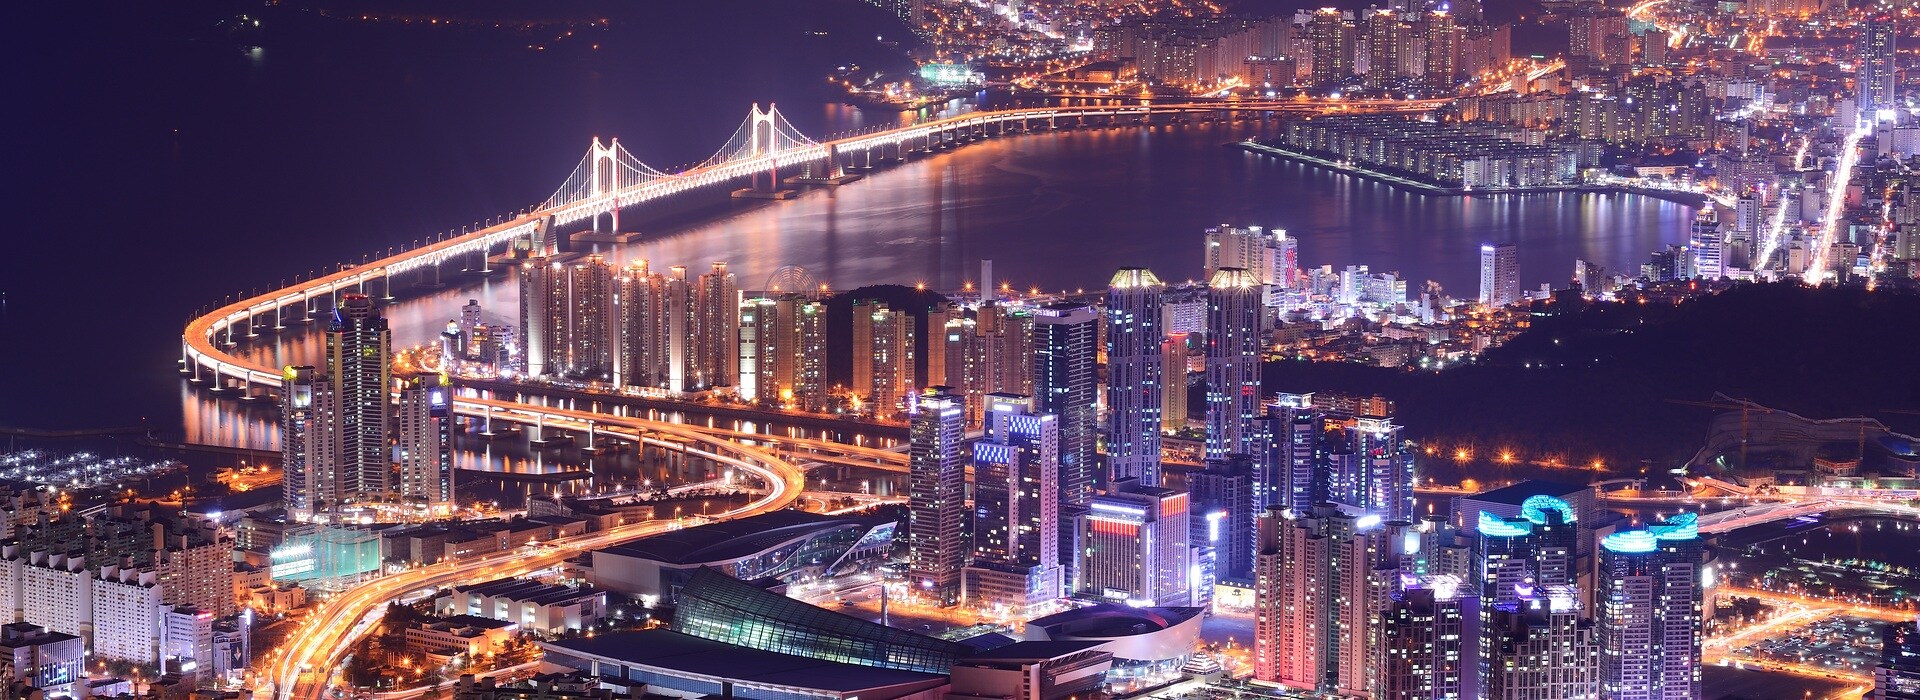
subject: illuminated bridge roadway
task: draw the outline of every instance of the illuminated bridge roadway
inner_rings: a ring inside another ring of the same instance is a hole
[[[444,235],[426,244],[227,304],[190,321],[182,337],[182,370],[215,391],[236,390],[252,398],[281,385],[280,369],[243,361],[228,353],[239,341],[311,319],[341,292],[389,294],[389,278],[406,273],[435,271],[448,262],[475,261],[484,269],[490,253],[517,239],[550,240],[560,226],[608,215],[617,223],[618,211],[707,189],[743,185],[762,190],[776,189],[781,173],[829,178],[850,168],[874,166],[999,135],[1061,128],[1162,123],[1175,119],[1271,113],[1309,113],[1426,112],[1447,103],[1446,99],[1323,102],[1259,101],[1028,108],[967,113],[898,127],[856,133],[820,143],[801,135],[775,110],[755,107],[730,140],[707,160],[671,175],[640,162],[615,141],[603,145],[597,139],[560,188],[541,204],[490,220],[458,235]]]
[[[1282,102],[1236,102],[1024,108],[970,113],[891,128],[870,130],[817,143],[795,130],[776,110],[755,108],[734,134],[712,157],[670,175],[640,162],[615,141],[603,144],[597,140],[557,191],[541,204],[436,238],[420,246],[229,303],[191,320],[183,333],[181,367],[195,382],[217,392],[236,391],[243,398],[262,398],[282,384],[281,370],[233,353],[240,341],[311,319],[341,292],[369,293],[369,284],[380,283],[379,295],[389,298],[391,277],[412,272],[437,272],[445,263],[473,260],[484,270],[491,252],[521,238],[544,247],[562,226],[609,215],[617,232],[619,211],[707,189],[745,185],[761,193],[779,189],[781,173],[817,180],[832,178],[849,168],[870,167],[999,135],[1058,128],[1147,124],[1192,118],[1284,112],[1419,112],[1434,109],[1447,100],[1412,101]],[[507,552],[406,570],[354,587],[317,606],[290,641],[267,657],[274,700],[317,700],[324,696],[351,643],[365,633],[388,601],[422,588],[522,574],[554,565],[585,550],[668,529],[671,522],[646,521],[552,542],[536,553]],[[456,398],[457,413],[690,448],[767,480],[769,488],[761,498],[719,517],[738,517],[784,508],[798,498],[805,482],[799,467],[763,449],[677,424],[524,404]]]
[[[375,624],[388,602],[420,589],[494,578],[516,576],[551,567],[589,550],[672,529],[674,520],[648,520],[540,544],[536,551],[513,550],[404,570],[358,585],[318,605],[285,645],[269,655],[268,666],[276,700],[318,700],[324,696],[351,643]],[[688,451],[731,466],[766,481],[768,488],[749,504],[711,517],[724,520],[783,509],[798,499],[805,485],[800,468],[761,449],[717,438],[675,424],[539,407],[484,405],[456,399],[455,411],[466,416],[491,411],[493,419],[585,430],[588,419],[595,422],[600,433],[614,439],[645,442]]]

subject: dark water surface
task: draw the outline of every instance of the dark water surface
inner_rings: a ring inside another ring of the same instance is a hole
[[[830,103],[821,77],[838,63],[898,60],[875,36],[893,30],[882,15],[851,1],[740,2],[674,11],[711,16],[664,18],[653,2],[623,5],[609,27],[559,41],[535,31],[423,28],[318,19],[286,9],[265,12],[268,32],[240,39],[203,29],[224,15],[192,6],[162,18],[67,7],[4,10],[40,36],[8,48],[26,89],[17,106],[32,128],[6,131],[9,224],[0,261],[0,425],[67,427],[148,423],[168,434],[261,446],[241,412],[185,390],[174,373],[179,329],[195,310],[229,296],[544,199],[577,160],[591,136],[617,136],[641,159],[663,166],[702,159],[728,137],[751,103],[775,100],[798,129],[815,135],[900,119]],[[1051,289],[1098,286],[1120,265],[1148,265],[1170,281],[1200,274],[1200,228],[1222,222],[1284,228],[1301,238],[1301,262],[1401,271],[1412,283],[1435,279],[1456,295],[1473,296],[1480,242],[1518,241],[1525,286],[1566,279],[1578,257],[1621,270],[1687,233],[1688,208],[1637,196],[1560,195],[1490,198],[1435,198],[1221,147],[1259,131],[1259,126],[1189,125],[1060,133],[1000,139],[893,168],[847,187],[774,204],[732,205],[689,227],[648,229],[653,239],[613,254],[696,268],[726,259],[751,289],[781,265],[800,265],[838,289],[891,281],[951,288],[975,276],[979,258],[994,258],[999,279]],[[510,279],[403,301],[389,310],[399,344],[423,342],[471,296],[502,320],[514,316]],[[311,338],[290,333],[257,350],[283,360],[312,360]]]

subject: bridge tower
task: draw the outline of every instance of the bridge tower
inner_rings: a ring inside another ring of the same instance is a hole
[[[619,203],[617,197],[617,174],[619,148],[617,138],[611,138],[609,144],[603,145],[597,135],[593,140],[589,150],[590,197],[609,197],[611,233],[619,234]],[[596,212],[593,216],[593,228],[596,233],[599,229],[599,216]]]
[[[748,121],[749,147],[748,153],[751,158],[772,154],[776,148],[775,138],[777,133],[775,118],[775,107],[771,102],[764,111],[756,102],[751,108]],[[779,189],[778,164],[770,161],[763,181],[763,173],[755,172],[752,176],[752,189],[757,192],[772,192]]]

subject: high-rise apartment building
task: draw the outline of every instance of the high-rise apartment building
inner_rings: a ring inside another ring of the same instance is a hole
[[[312,366],[287,366],[283,373],[281,426],[282,478],[283,495],[290,517],[296,520],[306,520],[337,502],[338,414],[331,383]]]
[[[1381,633],[1379,700],[1440,700],[1468,697],[1465,691],[1470,687],[1472,653],[1466,647],[1477,602],[1457,576],[1437,575],[1405,579],[1384,611]]]
[[[1462,78],[1459,59],[1461,30],[1456,24],[1453,16],[1447,10],[1434,10],[1425,14],[1422,29],[1425,50],[1423,72],[1423,79],[1427,84],[1438,87],[1451,87]]]
[[[1307,27],[1307,34],[1311,57],[1310,82],[1317,87],[1338,84],[1355,74],[1355,33],[1351,13],[1334,8],[1321,8],[1312,14]]]
[[[1190,504],[1187,492],[1140,484],[1135,479],[1115,481],[1110,492],[1094,496],[1082,521],[1078,591],[1107,598],[1128,600],[1138,604],[1164,606],[1187,605],[1192,600],[1189,585],[1190,551]]]
[[[1256,610],[1254,651],[1255,678],[1295,688],[1369,698],[1379,692],[1384,613],[1399,578],[1403,525],[1329,504],[1318,504],[1299,514],[1272,508],[1260,517],[1255,579]]]
[[[522,265],[520,279],[521,353],[529,376],[563,376],[592,379],[607,378],[613,372],[617,338],[616,329],[614,269],[602,256],[594,255],[570,266],[546,259],[533,259]]]
[[[452,426],[452,387],[445,376],[437,374],[422,374],[399,378],[397,383],[396,430],[393,461],[397,466],[396,494],[403,504],[420,510],[422,515],[444,514],[450,511],[454,500],[454,473],[450,445]]]
[[[713,262],[708,272],[699,276],[695,293],[692,326],[694,371],[699,388],[730,386],[737,380],[739,346],[737,339],[741,300],[734,274],[728,271],[726,262]]]
[[[1494,308],[1506,307],[1522,300],[1518,275],[1517,247],[1514,243],[1502,244],[1483,244],[1480,249],[1480,289],[1479,302],[1483,305]]]
[[[938,387],[916,398],[910,411],[909,479],[910,483],[907,541],[908,579],[914,593],[937,605],[950,605],[957,602],[969,544],[963,536],[968,514],[965,499],[965,464],[961,453],[966,411],[964,398]]]
[[[1160,485],[1160,451],[1165,394],[1169,389],[1164,378],[1166,364],[1162,355],[1166,337],[1161,328],[1161,295],[1165,286],[1146,268],[1121,268],[1110,281],[1106,311],[1107,393],[1107,454],[1109,481],[1133,477],[1148,485]],[[1177,375],[1181,380],[1174,391],[1185,394],[1184,369]],[[1178,352],[1184,362],[1185,349]]]
[[[325,336],[325,350],[338,445],[334,467],[335,509],[344,502],[379,499],[391,492],[388,444],[388,390],[391,385],[390,366],[390,334],[386,320],[379,313],[370,297],[349,293],[337,305]]]
[[[950,311],[939,336],[946,385],[965,398],[967,403],[969,428],[983,425],[986,395],[997,393],[1033,395],[1034,335],[1035,316],[1031,309],[995,303],[979,306],[971,318],[965,317],[956,310]],[[934,338],[929,338],[929,346],[934,345]]]
[[[987,415],[987,437],[973,445],[974,504],[972,561],[963,574],[963,596],[968,605],[1022,612],[1062,596],[1063,584],[1059,550],[1059,423],[1055,415],[1032,413],[1024,396],[995,394]]]
[[[1258,281],[1250,271],[1240,268],[1221,268],[1209,280],[1206,370],[1207,389],[1205,458],[1222,460],[1229,454],[1249,454],[1253,452],[1248,425],[1260,412],[1262,388],[1260,372],[1262,307]]]
[[[1865,21],[1863,29],[1858,35],[1859,60],[1856,75],[1858,112],[1866,119],[1876,119],[1879,110],[1890,110],[1898,107],[1896,85],[1898,20],[1891,15],[1875,13]]]
[[[1382,87],[1414,76],[1407,65],[1412,53],[1412,27],[1402,17],[1400,12],[1390,9],[1376,9],[1365,14],[1369,65],[1365,79],[1369,86]]]
[[[1188,405],[1188,333],[1169,333],[1161,345],[1159,357],[1162,367],[1160,374],[1164,384],[1161,394],[1161,428],[1163,433],[1171,433],[1185,428],[1190,416]]]
[[[774,406],[796,406],[806,410],[820,410],[827,405],[825,374],[826,352],[826,304],[803,295],[788,293],[773,299],[764,298],[749,300],[739,307],[740,322],[739,341],[740,396],[747,399]]]
[[[1280,305],[1285,291],[1301,283],[1298,256],[1298,241],[1281,229],[1268,230],[1259,226],[1235,227],[1222,224],[1205,230],[1204,277],[1210,280],[1222,268],[1237,268],[1248,270],[1262,287],[1263,303],[1269,306]],[[1169,332],[1202,330],[1197,323],[1191,328],[1169,328]],[[1203,302],[1202,295],[1194,295],[1195,302]]]
[[[1702,697],[1701,681],[1704,587],[1702,564],[1703,554],[1695,513],[1683,513],[1643,529],[1617,531],[1602,538],[1599,548],[1599,578],[1596,595],[1601,694],[1606,698],[1621,700],[1692,700]]]
[[[636,260],[614,278],[616,324],[619,330],[612,380],[616,387],[636,387],[667,390],[679,390],[672,382],[674,372],[670,365],[675,339],[671,334],[667,301],[668,282],[665,275],[650,270],[648,260]]]
[[[916,382],[915,359],[915,327],[919,321],[906,313],[889,308],[885,303],[872,300],[856,300],[853,309],[853,391],[869,405],[876,416],[890,416],[901,410],[907,397],[913,392]]]

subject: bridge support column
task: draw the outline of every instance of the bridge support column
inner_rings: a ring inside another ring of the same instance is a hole
[[[247,334],[247,338],[257,338],[258,334],[256,326],[256,316],[250,308],[246,320],[248,329]]]
[[[537,413],[535,417],[536,421],[527,432],[529,444],[538,447],[546,446],[549,442],[544,435],[544,413]]]
[[[493,408],[487,405],[484,410],[482,428],[480,435],[484,437],[491,437],[495,435],[492,426],[492,418]]]
[[[587,426],[586,437],[586,443],[582,450],[590,454],[600,452],[601,448],[596,445],[596,436],[597,424],[593,421],[589,421]]]
[[[225,337],[224,344],[227,346],[232,346],[235,344],[233,338],[233,323],[229,320],[224,329]]]

